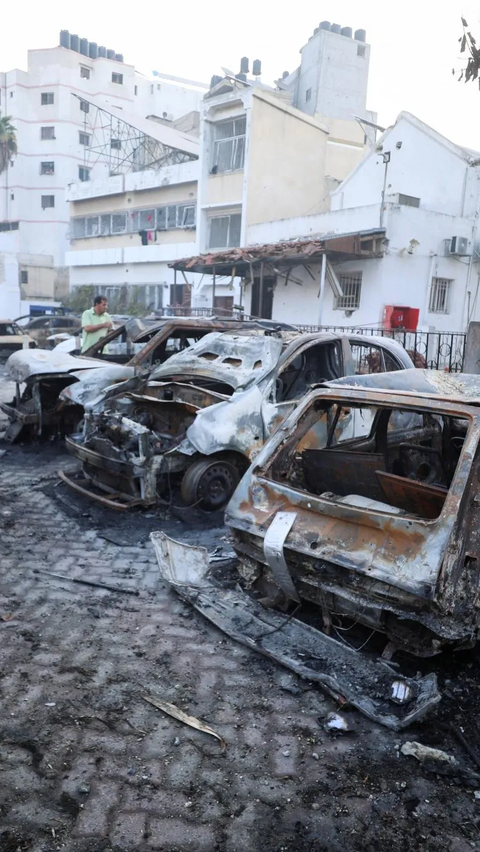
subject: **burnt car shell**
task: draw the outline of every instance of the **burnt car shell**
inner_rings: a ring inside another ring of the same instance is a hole
[[[265,441],[315,382],[337,377],[355,371],[351,345],[357,345],[357,339],[325,332],[307,335],[287,330],[271,332],[259,328],[239,334],[212,334],[152,371],[149,381],[128,382],[119,396],[89,413],[84,434],[67,438],[67,448],[84,464],[82,482],[69,481],[70,486],[106,502],[95,489],[120,493],[118,509],[133,504],[151,505],[156,502],[163,486],[162,478],[180,474],[182,494],[186,504],[202,503],[205,508],[216,509],[224,506],[248,463],[260,450]],[[393,341],[380,341],[378,351],[383,356],[384,351],[398,370],[413,364],[404,349]],[[96,488],[89,489],[88,478]],[[357,346],[366,346],[364,338]]]
[[[31,436],[39,437],[43,434],[68,434],[78,427],[83,417],[83,410],[86,404],[98,404],[111,387],[151,368],[153,364],[165,362],[177,349],[182,349],[211,331],[242,327],[241,321],[224,321],[213,318],[170,318],[159,320],[131,319],[110,332],[78,357],[57,351],[38,350],[35,356],[22,352],[7,361],[7,371],[16,384],[15,398],[9,402],[0,402],[0,407],[9,418],[10,424],[4,438],[11,442]]]
[[[480,503],[477,493],[480,428],[480,380],[475,376],[418,370],[340,379],[309,395],[265,446],[243,478],[227,508],[226,519],[243,566],[241,570],[250,585],[280,598],[312,601],[320,606],[324,623],[331,629],[338,618],[352,619],[385,634],[393,646],[419,655],[430,656],[449,646],[469,647],[477,640],[479,627],[480,533]],[[288,513],[290,526],[275,530],[277,513]],[[355,419],[369,427],[352,435]]]

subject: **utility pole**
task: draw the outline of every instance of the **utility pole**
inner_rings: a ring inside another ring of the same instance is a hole
[[[388,166],[390,162],[391,155],[389,151],[381,154],[385,168],[384,173],[384,180],[381,198],[380,223],[380,228],[383,228],[384,222],[384,209],[386,193],[387,183]]]

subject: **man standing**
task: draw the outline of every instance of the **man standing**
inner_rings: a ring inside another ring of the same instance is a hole
[[[101,296],[96,296],[94,299],[93,308],[85,310],[82,315],[82,342],[81,353],[85,351],[91,346],[107,335],[108,331],[114,327],[110,316],[107,312],[108,303],[106,298]]]

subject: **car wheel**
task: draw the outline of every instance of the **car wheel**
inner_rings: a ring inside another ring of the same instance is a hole
[[[224,459],[203,459],[192,464],[185,473],[181,486],[182,497],[187,505],[199,505],[210,512],[222,509],[229,501],[239,481],[239,472],[234,464]]]

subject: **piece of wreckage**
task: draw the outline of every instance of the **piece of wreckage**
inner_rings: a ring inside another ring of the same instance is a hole
[[[172,541],[161,533],[152,534],[162,574],[180,594],[229,635],[285,665],[389,727],[399,729],[424,716],[440,699],[435,674],[404,679],[390,659],[397,649],[421,657],[473,647],[480,633],[479,465],[480,427],[480,377],[423,370],[410,370],[388,374],[351,377],[328,383],[305,398],[261,451],[241,481],[226,509],[226,520],[239,561],[238,570],[246,591],[227,589],[210,576],[207,551]],[[382,660],[357,651],[350,640],[357,625],[386,642]],[[322,629],[317,631],[288,614],[292,608],[314,604]]]
[[[401,345],[390,339],[340,335],[324,332],[309,335],[294,331],[257,328],[229,334],[212,333],[152,371],[147,379],[132,380],[119,387],[102,405],[86,409],[84,431],[66,438],[67,449],[83,464],[79,476],[60,475],[74,489],[113,508],[124,509],[133,506],[150,506],[162,501],[177,483],[186,505],[199,505],[206,510],[219,510],[225,506],[247,467],[269,437],[315,383],[370,369],[403,370],[414,365]]]
[[[210,318],[132,319],[113,330],[78,357],[59,350],[45,350],[23,351],[11,356],[6,363],[7,374],[16,382],[15,398],[8,402],[0,402],[0,408],[10,419],[4,438],[11,443],[20,439],[62,436],[77,431],[81,427],[85,404],[99,404],[105,395],[118,384],[150,370],[155,364],[164,362],[174,353],[183,349],[213,330],[221,330],[240,327],[241,321]]]

